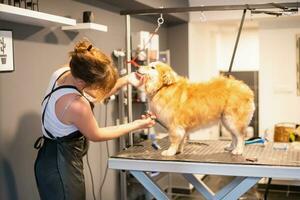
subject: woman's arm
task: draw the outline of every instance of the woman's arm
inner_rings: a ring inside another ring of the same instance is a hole
[[[130,84],[135,87],[139,87],[144,83],[145,79],[144,77],[134,72],[131,73],[118,79],[115,85],[106,97],[107,98],[114,94],[120,89],[124,86],[128,84]]]
[[[151,127],[155,124],[154,120],[150,118],[136,120],[130,123],[124,124],[117,126],[99,128],[98,124],[91,110],[88,102],[82,98],[74,101],[70,106],[68,110],[64,116],[69,119],[68,121],[79,129],[83,135],[85,135],[89,140],[94,141],[103,141],[112,139],[117,138],[123,135],[136,130],[143,129]]]
[[[107,98],[114,94],[120,89],[124,86],[128,84],[129,83],[128,80],[128,76],[124,76],[124,77],[119,78],[116,83],[114,87],[112,89],[106,96],[106,98]]]

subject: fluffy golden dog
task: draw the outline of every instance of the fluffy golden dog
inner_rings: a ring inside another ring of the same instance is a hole
[[[252,90],[244,83],[233,78],[228,78],[221,76],[208,82],[200,83],[192,83],[187,79],[176,74],[170,66],[160,62],[156,62],[145,66],[141,66],[137,72],[147,78],[143,87],[150,101],[150,109],[157,117],[160,121],[168,127],[169,131],[170,147],[161,154],[165,156],[171,156],[177,153],[183,152],[183,147],[188,133],[205,126],[205,127],[221,122],[231,134],[232,138],[232,143],[224,149],[230,151],[234,154],[242,154],[244,147],[244,137],[245,131],[253,115],[255,109],[254,102],[254,96]]]

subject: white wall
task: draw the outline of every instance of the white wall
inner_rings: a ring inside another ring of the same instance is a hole
[[[222,24],[209,22],[205,23],[201,22],[191,22],[189,25],[189,78],[193,81],[204,81],[218,75],[220,71],[228,71],[238,31],[238,27],[237,23]],[[240,39],[234,61],[232,71],[253,71],[259,69],[259,45],[258,28],[252,24],[250,27],[244,27],[241,34]]]
[[[300,34],[300,27],[299,18],[292,17],[290,18],[285,18],[274,20],[265,20],[260,22],[259,36],[260,48],[260,75],[259,79],[260,89],[259,94],[260,98],[259,103],[260,111],[259,120],[261,134],[266,129],[273,130],[274,124],[281,122],[300,122],[300,114],[299,110],[300,104],[300,97],[297,95],[296,88],[296,34]]]
[[[216,64],[216,27],[208,23],[195,22],[189,23],[188,28],[189,34],[188,38],[189,50],[189,77],[191,81],[205,81],[209,79],[214,76],[218,75],[218,72]]]

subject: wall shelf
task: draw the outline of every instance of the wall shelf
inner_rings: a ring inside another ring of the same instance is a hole
[[[4,4],[0,4],[0,18],[1,20],[17,22],[18,23],[28,24],[42,26],[57,24],[62,25],[75,25],[77,20],[73,19],[64,17],[45,13],[26,9],[12,6]]]
[[[94,30],[98,31],[107,32],[108,30],[107,26],[99,24],[93,23],[77,23],[76,25],[68,26],[62,26],[62,30]]]

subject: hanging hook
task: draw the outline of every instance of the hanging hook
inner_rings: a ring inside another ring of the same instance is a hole
[[[203,22],[207,21],[207,19],[203,11],[201,11],[200,14],[200,21]]]
[[[159,18],[157,20],[157,27],[154,32],[156,33],[159,29],[160,27],[164,22],[163,14],[161,13]]]
[[[161,13],[159,18],[157,20],[158,25],[162,25],[164,22],[163,14]]]
[[[200,21],[203,22],[207,21],[207,19],[205,15],[203,10],[201,10],[200,13]],[[202,7],[204,7],[204,5],[199,5]]]

